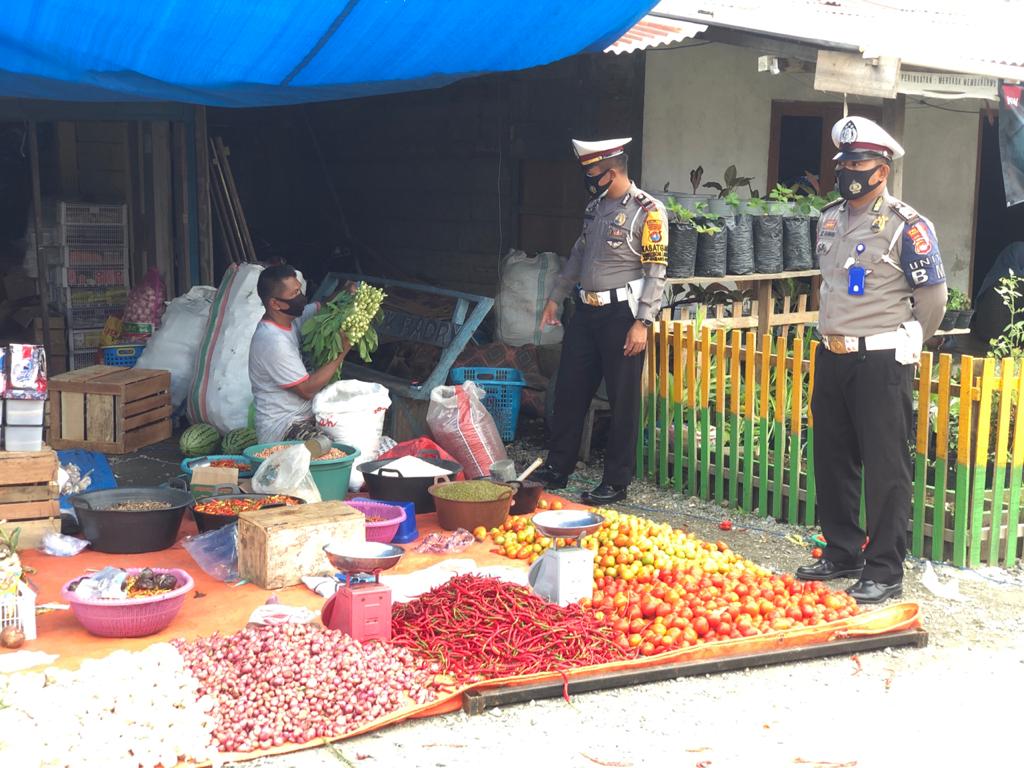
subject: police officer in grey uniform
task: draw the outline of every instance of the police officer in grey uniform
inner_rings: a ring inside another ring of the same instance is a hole
[[[838,120],[832,131],[841,199],[824,209],[819,221],[817,250],[822,276],[819,321],[822,342],[817,351],[815,381],[811,405],[815,426],[815,469],[818,513],[827,543],[821,558],[814,564],[797,569],[796,577],[810,581],[850,577],[859,579],[847,592],[861,603],[877,603],[900,595],[912,494],[910,443],[912,434],[912,384],[923,341],[935,334],[944,313],[947,291],[940,253],[932,224],[885,190],[892,162],[904,154],[903,148],[880,126],[861,116]],[[867,532],[858,525],[862,472],[867,516]]]
[[[648,332],[660,309],[667,262],[667,220],[663,205],[636,187],[627,174],[626,138],[595,142],[573,141],[591,200],[585,209],[583,229],[549,295],[540,326],[559,324],[558,315],[562,301],[571,293],[576,307],[565,333],[556,388],[551,440],[546,464],[533,475],[550,489],[564,488],[576,464],[586,412],[603,377],[612,410],[602,483],[582,496],[584,503],[607,504],[624,498],[633,474],[640,411],[641,379]]]

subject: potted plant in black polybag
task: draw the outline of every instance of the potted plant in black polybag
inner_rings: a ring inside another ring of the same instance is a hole
[[[775,274],[783,271],[783,222],[781,212],[773,213],[769,206],[769,200],[758,198],[750,201],[756,212],[752,219],[754,247],[754,271],[763,274]]]
[[[734,191],[729,193],[724,197],[724,201],[733,214],[725,219],[727,250],[727,273],[731,275],[746,275],[754,272],[754,247],[753,224],[751,215],[746,211],[750,210],[749,201],[741,201]]]
[[[704,183],[702,187],[717,190],[718,196],[710,200],[709,207],[710,213],[717,216],[725,216],[741,212],[743,206],[740,202],[735,206],[730,203],[730,197],[738,201],[738,197],[735,192],[738,187],[746,186],[753,196],[758,195],[750,187],[753,177],[738,176],[735,165],[729,165],[724,174],[723,183],[713,182]]]
[[[939,330],[948,330],[969,328],[974,312],[971,308],[970,298],[963,292],[952,287],[948,291],[946,311]]]
[[[715,277],[724,277],[727,273],[727,236],[722,218],[714,216],[709,213],[705,204],[698,204],[698,215],[694,221],[695,228],[698,233],[698,244],[695,271],[696,276]]]
[[[666,277],[677,279],[693,277],[696,260],[699,234],[695,223],[696,213],[683,206],[673,197],[669,197],[666,206],[669,216],[669,235],[667,251],[668,264],[666,270]]]
[[[807,196],[798,196],[794,190],[777,184],[772,193],[776,200],[787,205],[789,209],[783,216],[783,267],[785,272],[811,270],[813,265],[812,223],[811,219],[813,207]]]

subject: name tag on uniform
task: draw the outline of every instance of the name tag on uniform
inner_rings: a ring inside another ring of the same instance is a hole
[[[859,296],[864,295],[865,285],[865,276],[866,272],[864,267],[858,265],[854,265],[848,268],[848,274],[849,278],[848,287],[848,295]]]

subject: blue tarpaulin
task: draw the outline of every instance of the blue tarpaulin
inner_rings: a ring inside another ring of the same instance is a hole
[[[617,39],[654,5],[653,0],[142,0],[4,0],[0,20],[0,96],[81,101],[173,101],[223,106],[261,106],[348,98],[440,86],[466,76],[538,66],[585,51],[599,51]]]

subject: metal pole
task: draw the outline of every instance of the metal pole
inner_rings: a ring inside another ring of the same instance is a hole
[[[42,207],[40,185],[38,138],[36,121],[32,120],[29,124],[29,135],[30,157],[36,255],[44,347],[48,350],[52,349],[51,344],[51,332],[49,318],[49,304],[48,263],[42,243],[42,222],[41,211]]]

